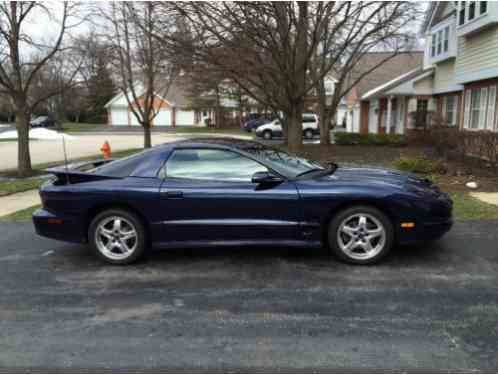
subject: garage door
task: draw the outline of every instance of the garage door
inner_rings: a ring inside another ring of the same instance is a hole
[[[172,124],[172,120],[171,111],[169,110],[160,110],[154,120],[154,126],[171,126]]]
[[[113,108],[111,112],[112,126],[128,126],[128,112],[126,108]]]
[[[177,110],[176,115],[176,126],[193,126],[195,121],[194,111],[187,111]]]
[[[141,126],[135,115],[131,110],[129,114],[130,116],[130,121],[132,126]]]

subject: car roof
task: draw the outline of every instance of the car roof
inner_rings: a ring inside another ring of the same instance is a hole
[[[252,149],[257,148],[264,147],[261,143],[251,140],[238,138],[228,137],[198,137],[194,138],[190,138],[166,144],[170,148],[179,148],[202,147],[219,147],[237,149],[243,151],[247,149]]]

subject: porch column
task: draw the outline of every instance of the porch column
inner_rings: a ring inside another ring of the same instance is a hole
[[[392,113],[392,97],[388,97],[387,102],[387,108],[386,127],[386,134],[390,134],[391,132]]]

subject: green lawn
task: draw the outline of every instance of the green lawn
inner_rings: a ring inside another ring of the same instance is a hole
[[[221,129],[209,127],[175,127],[173,131],[171,128],[171,132],[175,133],[184,134],[197,134],[201,133],[208,134],[221,134],[238,135],[242,135],[249,136],[252,134],[240,129],[235,127],[227,128],[221,128]]]
[[[30,178],[26,179],[20,179],[12,180],[0,181],[0,197],[8,195],[26,191],[39,188],[38,187],[47,179],[43,178]]]
[[[490,219],[498,219],[498,206],[486,203],[472,197],[467,193],[451,193],[450,195],[454,202],[454,216],[456,220],[467,220]]]
[[[7,222],[26,222],[31,220],[33,212],[42,206],[36,205],[16,212],[8,215],[6,216],[0,217],[0,221]]]
[[[70,122],[62,124],[62,129],[58,129],[56,130],[61,130],[64,132],[70,132],[68,133],[77,132],[82,132],[89,131],[100,130],[107,127],[107,124],[103,124],[83,123],[77,123]]]

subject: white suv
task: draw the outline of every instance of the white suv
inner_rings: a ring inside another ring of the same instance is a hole
[[[303,116],[302,128],[303,126],[303,135],[305,139],[312,139],[314,135],[319,134],[319,124],[318,115],[311,113],[303,113],[302,118]],[[259,126],[256,130],[256,135],[266,140],[270,140],[275,137],[282,137],[282,127],[278,119],[263,125]]]

